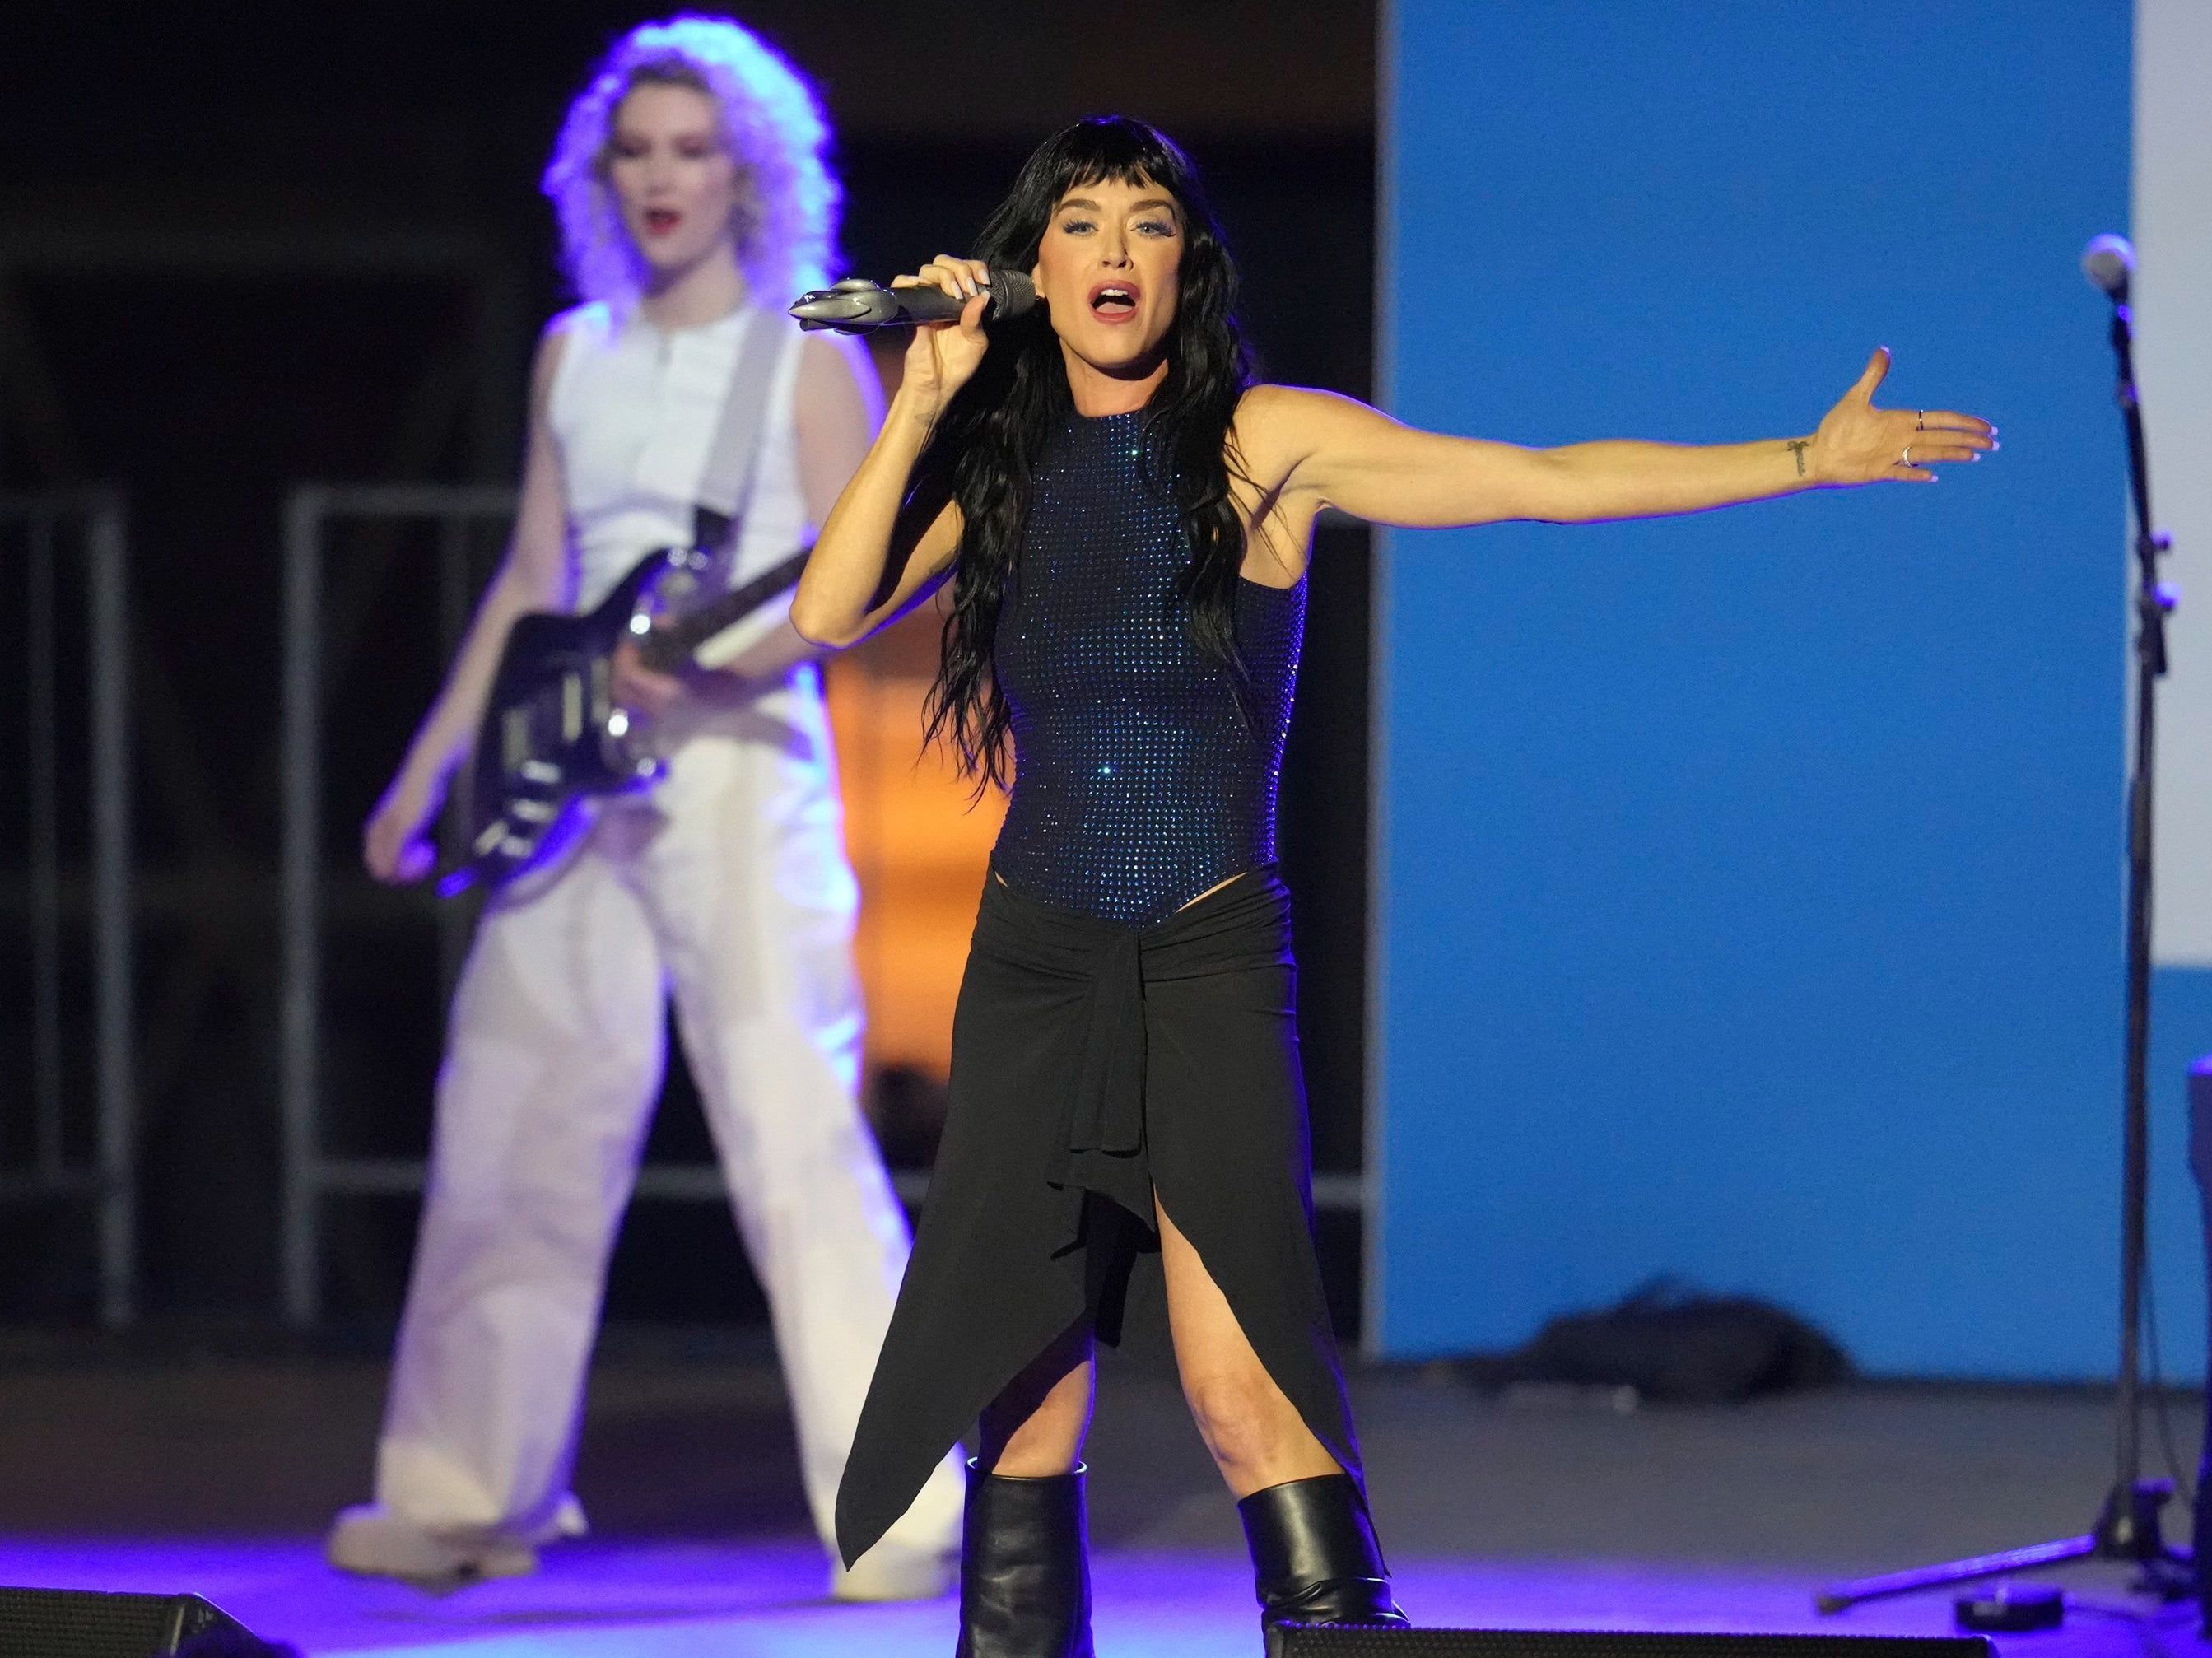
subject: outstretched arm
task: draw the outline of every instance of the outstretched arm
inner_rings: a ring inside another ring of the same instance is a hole
[[[1732,445],[1692,446],[1610,440],[1539,450],[1409,428],[1358,402],[1326,393],[1273,387],[1255,391],[1256,421],[1238,420],[1256,469],[1273,475],[1285,494],[1303,494],[1370,520],[1412,527],[1443,527],[1513,519],[1589,522],[1686,513],[1824,487],[1887,481],[1934,482],[1930,463],[1972,461],[1996,447],[1994,426],[1977,417],[1948,411],[1876,409],[1871,398],[1889,369],[1889,352],[1881,348],[1857,381],[1809,435]]]

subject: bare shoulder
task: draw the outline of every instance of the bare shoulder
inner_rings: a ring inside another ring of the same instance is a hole
[[[573,306],[553,315],[541,331],[538,349],[541,357],[550,353],[556,361],[573,337],[584,336],[606,337],[613,326],[611,309],[605,302],[586,302]]]
[[[553,386],[567,352],[572,333],[592,324],[591,313],[598,307],[586,305],[572,307],[550,318],[541,331],[533,355],[531,380],[532,408],[542,416],[550,404]]]
[[[1368,422],[1387,419],[1364,403],[1342,394],[1311,388],[1261,383],[1248,389],[1240,402],[1232,428],[1232,438],[1253,477],[1271,488],[1289,484],[1300,466],[1337,434]]]
[[[811,332],[802,337],[794,391],[800,411],[863,410],[872,427],[881,419],[884,396],[881,379],[865,344],[858,339],[826,331]]]
[[[1327,421],[1336,404],[1364,407],[1335,393],[1310,388],[1263,382],[1247,388],[1240,400],[1234,422],[1239,437],[1253,442],[1279,441],[1317,421]]]
[[[802,378],[851,378],[864,371],[872,374],[874,368],[861,340],[825,330],[805,333],[801,336],[799,372]]]

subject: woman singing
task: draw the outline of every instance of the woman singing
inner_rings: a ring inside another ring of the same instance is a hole
[[[830,515],[791,610],[803,636],[842,647],[952,582],[932,727],[983,780],[1012,784],[956,1015],[951,1105],[926,1212],[838,1498],[838,1539],[848,1558],[871,1545],[969,1427],[979,1427],[966,1509],[960,1652],[967,1658],[1062,1658],[1091,1652],[1079,1454],[1092,1406],[1092,1341],[1117,1337],[1127,1297],[1161,1290],[1188,1406],[1243,1515],[1264,1623],[1403,1624],[1367,1512],[1358,1452],[1312,1248],[1306,1122],[1294,1027],[1288,898],[1273,873],[1275,790],[1301,637],[1311,526],[1324,505],[1401,526],[1597,520],[1693,511],[1823,486],[1932,477],[1929,463],[1972,460],[1996,446],[1989,424],[1963,415],[1876,410],[1883,352],[1809,437],[1702,448],[1620,440],[1538,451],[1408,429],[1348,398],[1249,382],[1232,312],[1236,275],[1189,162],[1167,139],[1133,120],[1104,118],[1073,125],[1035,152],[969,258],[939,258],[914,279],[969,299],[959,321],[918,330],[887,422]],[[1045,306],[1029,317],[983,327],[991,269],[1030,271]]]
[[[850,950],[857,888],[845,858],[830,739],[811,648],[775,616],[727,642],[737,654],[678,677],[652,671],[630,652],[614,665],[623,703],[650,714],[667,768],[652,791],[614,803],[564,865],[512,884],[487,906],[455,995],[439,1085],[430,1180],[376,1462],[376,1503],[343,1513],[327,1543],[332,1562],[356,1572],[446,1582],[531,1570],[538,1545],[583,1529],[568,1481],[609,1248],[631,1188],[663,1069],[665,1004],[671,997],[750,1259],[770,1303],[810,1500],[826,1544],[840,1476],[908,1250],[904,1223],[854,1099],[863,1021]],[[432,860],[425,833],[471,742],[513,621],[525,611],[593,607],[641,556],[691,543],[714,438],[734,404],[753,411],[750,499],[717,553],[722,586],[733,586],[802,548],[868,446],[880,398],[866,361],[821,337],[804,340],[780,313],[787,295],[823,278],[839,193],[821,158],[827,135],[811,93],[790,66],[732,21],[691,16],[638,27],[617,44],[572,107],[545,176],[581,305],[551,321],[538,350],[520,507],[505,562],[486,593],[447,683],[364,832],[366,864],[383,880],[417,879]],[[848,1600],[930,1596],[949,1584],[961,1493],[957,1466],[946,1462],[870,1556],[835,1568],[832,1591]]]

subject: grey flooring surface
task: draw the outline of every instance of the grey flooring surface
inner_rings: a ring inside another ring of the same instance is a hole
[[[471,1648],[515,1626],[574,1628],[577,1652],[660,1652],[655,1644],[592,1644],[588,1631],[665,1600],[656,1617],[721,1617],[741,1652],[806,1652],[801,1625],[840,1651],[857,1628],[804,1600],[817,1572],[779,1377],[759,1342],[617,1335],[594,1372],[576,1483],[598,1536],[549,1558],[544,1578],[433,1603],[397,1587],[344,1585],[315,1561],[315,1540],[337,1506],[365,1497],[385,1376],[380,1358],[0,1347],[0,1559],[22,1580],[100,1587],[175,1576],[219,1586],[322,1650]],[[1863,1385],[1733,1408],[1613,1411],[1579,1400],[1518,1403],[1479,1394],[1435,1370],[1362,1371],[1352,1379],[1376,1510],[1408,1603],[1427,1618],[1520,1627],[1826,1628],[1840,1632],[1944,1633],[1948,1600],[1928,1596],[1822,1621],[1809,1596],[1821,1581],[2042,1540],[2084,1530],[2112,1476],[2110,1404],[2094,1393]],[[1093,1515],[1107,1612],[1133,1633],[1115,1650],[1170,1655],[1246,1650],[1249,1594],[1235,1510],[1208,1465],[1170,1376],[1157,1362],[1108,1355],[1091,1447]],[[2130,1596],[2121,1569],[2091,1564],[2058,1574],[2076,1599],[2065,1632],[2001,1643],[2004,1658],[2191,1658],[2203,1652],[2193,1611]],[[947,1607],[883,1614],[882,1654],[942,1650]],[[2166,1401],[2179,1461],[2194,1470],[2202,1401],[2180,1394]],[[2147,1473],[2164,1471],[2154,1422]],[[2188,1516],[2176,1504],[2169,1533],[2185,1538]]]
[[[1474,1393],[1433,1369],[1358,1372],[1352,1382],[1375,1507],[1394,1550],[1426,1555],[1808,1566],[1857,1572],[2012,1546],[2084,1530],[2112,1474],[2109,1400],[2093,1392],[1864,1385],[1719,1409],[1647,1407],[1626,1415],[1581,1401],[1518,1404]],[[0,1355],[0,1531],[14,1535],[293,1534],[318,1531],[337,1506],[366,1497],[385,1372],[377,1358],[132,1357],[109,1361]],[[808,1525],[779,1375],[761,1342],[615,1339],[593,1372],[576,1485],[599,1532],[608,1536],[803,1536]],[[1148,1549],[1238,1550],[1241,1533],[1167,1372],[1158,1363],[1107,1355],[1090,1454],[1096,1531],[1103,1543]],[[2193,1473],[2203,1412],[2196,1395],[2170,1395],[2166,1407],[2184,1467]],[[2145,1431],[2147,1473],[2165,1472],[2154,1422]],[[2186,1515],[2176,1503],[2170,1530],[2186,1536]]]

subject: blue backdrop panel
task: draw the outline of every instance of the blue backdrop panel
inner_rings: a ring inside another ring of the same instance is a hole
[[[1419,425],[1539,445],[1617,434],[1706,441],[1807,433],[1881,343],[1898,355],[1884,403],[1984,411],[2003,427],[2003,454],[1932,485],[1813,495],[1684,519],[1595,527],[1504,526],[1388,537],[1380,641],[1379,997],[1370,1344],[1395,1356],[1510,1345],[1557,1310],[1608,1300],[1657,1271],[1781,1298],[1820,1320],[1878,1372],[2087,1376],[2112,1362],[2119,1058],[2124,495],[2100,303],[2075,270],[2084,239],[2126,218],[2130,9],[2115,0],[2033,0],[1913,20],[1848,0],[1600,7],[1523,0],[1401,0],[1386,35],[1385,379],[1394,413]]]

